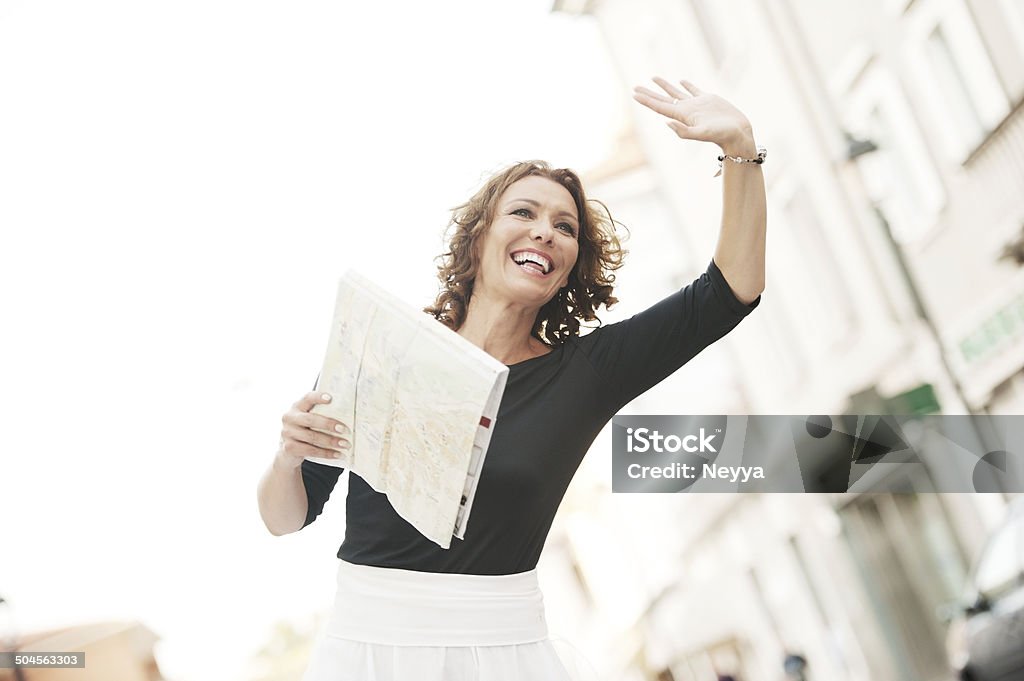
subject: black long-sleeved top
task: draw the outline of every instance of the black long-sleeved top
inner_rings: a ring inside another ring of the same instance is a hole
[[[519,573],[535,568],[556,512],[575,472],[598,433],[620,408],[679,368],[706,347],[726,334],[760,303],[760,298],[745,306],[733,294],[713,259],[706,272],[687,286],[627,320],[601,327],[586,335],[570,339],[547,354],[511,365],[464,539],[453,538],[447,551],[430,541],[394,512],[385,495],[375,491],[357,475],[349,475],[345,537],[336,556],[352,563],[429,572],[492,575]],[[300,466],[309,504],[303,528],[317,519],[343,469],[305,460]]]

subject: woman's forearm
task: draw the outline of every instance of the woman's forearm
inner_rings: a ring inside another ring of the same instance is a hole
[[[758,164],[736,163],[727,159],[723,161],[723,200],[722,223],[714,259],[736,297],[745,304],[752,303],[765,288],[766,193],[762,167]],[[752,159],[758,154],[751,130],[745,130],[721,147],[724,154]]]
[[[277,456],[262,477],[258,485],[258,503],[261,516],[268,530],[275,536],[279,536],[297,531],[303,527],[308,509],[308,501],[302,477],[301,466],[291,466]]]

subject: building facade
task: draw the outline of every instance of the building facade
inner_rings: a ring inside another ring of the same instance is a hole
[[[886,413],[922,396],[942,413],[1020,413],[1024,404],[1024,111],[1024,5],[1013,0],[876,0],[854,3],[803,0],[558,0],[553,9],[598,21],[625,90],[656,75],[689,79],[741,106],[770,155],[764,167],[769,199],[768,280],[760,309],[722,341],[628,409],[630,413]],[[958,598],[967,572],[1012,495],[936,495],[932,470],[904,474],[898,495],[649,495],[610,496],[599,481],[610,465],[600,437],[569,497],[553,541],[569,567],[561,574],[575,584],[578,622],[608,678],[710,679],[729,673],[739,681],[777,681],[787,653],[805,657],[809,679],[938,681],[951,678],[937,608]],[[637,106],[624,142],[635,161],[609,164],[588,178],[591,195],[611,194],[631,214],[635,206],[663,214],[651,222],[669,225],[667,242],[686,252],[674,268],[680,285],[704,268],[700,255],[713,253],[721,207],[719,179],[712,178],[716,148],[675,139],[654,113]],[[706,402],[701,389],[712,382],[717,388]]]

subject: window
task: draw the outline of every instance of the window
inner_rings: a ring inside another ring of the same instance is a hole
[[[975,585],[977,591],[989,598],[997,598],[1019,583],[1024,572],[1024,517],[1020,517],[999,529],[987,544],[976,572]]]
[[[905,56],[911,77],[909,83],[923,104],[929,123],[934,127],[945,157],[956,163],[963,163],[1009,112],[1009,104],[970,14],[961,0],[931,0],[915,3],[908,14]]]
[[[965,140],[971,148],[980,142],[984,134],[984,127],[966,84],[966,79],[959,65],[953,56],[952,50],[941,25],[937,25],[927,39],[927,55],[937,77],[936,85],[944,91],[947,96],[945,100],[951,122],[962,131]]]
[[[868,67],[848,97],[844,124],[857,138],[873,140],[878,149],[857,158],[869,197],[881,208],[890,224],[895,240],[906,243],[921,238],[936,224],[937,215],[946,201],[945,191],[934,166],[932,157],[911,111],[903,91],[893,76],[877,63]]]
[[[884,104],[878,102],[869,113],[867,120],[870,137],[879,147],[873,158],[867,157],[860,162],[867,168],[867,182],[873,198],[877,201],[893,228],[894,237],[901,242],[911,241],[926,231],[929,223],[919,218],[921,209],[929,200],[927,190],[922,181],[923,174],[913,165],[914,161],[905,150],[907,146],[901,139],[893,120],[893,112],[883,109]]]

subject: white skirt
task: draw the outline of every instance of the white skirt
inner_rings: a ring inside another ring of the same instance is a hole
[[[337,578],[337,591],[333,611],[316,640],[311,659],[302,681],[530,681],[579,681],[597,679],[592,667],[575,649],[558,651],[549,636],[536,570],[499,576],[434,573],[359,565],[340,560]],[[589,667],[586,677],[580,670]]]

